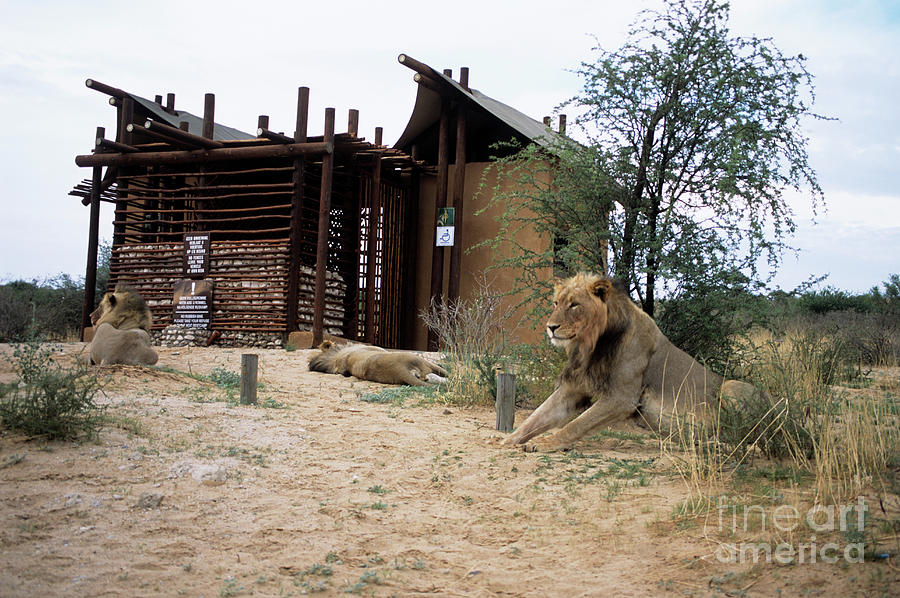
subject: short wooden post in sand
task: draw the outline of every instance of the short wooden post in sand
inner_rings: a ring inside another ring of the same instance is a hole
[[[496,430],[501,431],[508,432],[513,430],[515,413],[515,378],[514,374],[507,373],[498,371],[496,377],[497,384],[496,403]]]
[[[242,354],[241,363],[241,381],[240,404],[255,405],[257,402],[257,380],[258,358],[258,354]]]

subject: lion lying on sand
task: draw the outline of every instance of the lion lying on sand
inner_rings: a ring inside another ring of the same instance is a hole
[[[401,384],[418,386],[444,382],[448,374],[443,368],[413,353],[398,351],[389,351],[380,347],[365,345],[336,345],[329,341],[324,341],[319,347],[320,353],[310,358],[308,367],[311,371],[352,376],[362,379],[387,384]]]
[[[120,364],[135,365],[153,365],[158,361],[158,355],[152,347],[149,333],[152,321],[152,315],[139,293],[129,286],[118,284],[113,293],[106,293],[97,308],[90,316],[94,331],[94,336],[90,348],[90,363],[102,365]]]
[[[630,300],[626,292],[610,279],[596,275],[581,273],[557,285],[554,296],[554,308],[545,328],[553,345],[566,349],[568,359],[554,391],[502,445],[523,445],[536,436],[554,428],[561,428],[556,434],[525,446],[526,450],[564,450],[595,429],[635,415],[655,430],[667,430],[675,416],[690,413],[701,415],[717,402],[719,395],[748,398],[759,392],[755,387],[741,381],[728,381],[709,371],[667,339],[649,316]]]

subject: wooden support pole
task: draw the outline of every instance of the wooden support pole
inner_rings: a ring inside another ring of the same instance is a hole
[[[402,265],[404,274],[402,282],[402,306],[412,306],[416,305],[417,271],[417,256],[419,235],[420,185],[420,173],[418,168],[413,168],[410,178],[406,215],[403,232],[402,241],[405,247],[400,254],[404,256]],[[400,348],[413,348],[415,343],[415,335],[417,320],[416,309],[402,309],[401,314]]]
[[[566,133],[567,117],[565,114],[560,114],[559,119],[559,133],[563,135]]]
[[[375,314],[376,304],[375,300],[376,290],[376,262],[378,238],[378,224],[380,220],[381,204],[381,153],[376,153],[375,162],[373,166],[368,203],[371,208],[368,223],[366,285],[365,318],[365,342],[375,344]]]
[[[100,201],[102,178],[102,167],[97,166],[93,168],[91,188],[89,226],[86,272],[84,290],[81,329],[81,340],[84,341],[84,330],[92,326],[90,318],[96,298],[97,260],[99,240],[99,223]],[[105,135],[105,129],[97,126],[96,133],[96,139],[103,139]]]
[[[437,176],[436,184],[434,224],[432,232],[435,236],[435,242],[432,247],[433,253],[431,279],[431,298],[432,302],[444,300],[443,294],[444,248],[436,246],[436,232],[437,220],[440,209],[447,206],[447,197],[449,162],[449,136],[450,104],[448,100],[442,98],[439,125]],[[432,350],[437,349],[436,339],[432,339],[433,332],[429,331],[429,346]]]
[[[450,108],[448,100],[442,100],[439,126],[438,149],[438,157],[434,220],[431,233],[432,243],[432,259],[430,296],[432,305],[443,301],[443,275],[444,253],[443,248],[436,245],[437,221],[440,209],[446,207],[449,160],[449,116]],[[429,328],[428,337],[428,350],[437,350],[437,333]]]
[[[175,93],[167,93],[166,102],[166,110],[174,113],[175,109]]]
[[[257,386],[258,354],[242,354],[241,359],[241,380],[240,403],[244,405],[256,405],[257,401]]]
[[[455,221],[454,243],[450,250],[450,268],[448,286],[448,301],[453,304],[459,301],[461,270],[464,206],[465,192],[466,150],[466,130],[467,112],[464,104],[460,103],[457,108],[456,123],[456,149],[453,194],[453,201]],[[467,86],[467,68],[465,72]]]
[[[351,138],[358,138],[359,120],[359,109],[350,109],[348,115],[348,136]]]
[[[290,249],[287,288],[287,319],[285,335],[297,330],[299,294],[299,282],[301,266],[302,209],[304,197],[304,158],[298,157],[293,164],[291,214]],[[295,143],[307,143],[307,131],[309,100],[309,87],[299,87],[298,92],[296,123],[294,138]],[[266,118],[266,126],[269,118]]]
[[[128,125],[133,123],[134,113],[134,102],[131,97],[125,97],[120,101],[118,130],[117,129],[118,136],[116,140],[131,146],[133,142],[133,134],[127,130]]]
[[[324,333],[324,321],[326,278],[328,263],[328,238],[330,225],[331,197],[333,170],[333,153],[327,153],[322,160],[322,169],[318,218],[318,227],[313,324],[313,347],[322,344]],[[325,143],[334,144],[335,108],[326,108],[324,137]]]
[[[132,166],[163,165],[248,159],[287,158],[309,155],[331,154],[335,146],[332,141],[237,147],[230,147],[208,150],[203,149],[148,152],[125,154],[96,154],[76,156],[75,164],[82,167],[103,166]]]
[[[515,376],[512,374],[498,371],[496,377],[496,383],[497,390],[495,406],[496,406],[496,429],[500,431],[508,432],[513,430],[515,414]]]
[[[269,125],[269,115],[258,115],[258,129],[268,129]]]
[[[129,145],[133,144],[133,135],[128,129],[128,125],[132,124],[134,116],[134,100],[129,96],[122,96],[118,110],[119,121],[116,141]],[[117,199],[115,205],[117,211],[126,209],[129,183],[127,181],[117,186]],[[115,223],[113,234],[113,247],[120,247],[124,242],[124,224]],[[85,166],[112,166],[101,162],[96,164],[90,164]],[[91,157],[110,157],[114,155],[95,154]],[[117,154],[121,156],[135,156],[139,154]],[[120,170],[118,174],[123,175],[128,172]],[[76,156],[76,165],[78,160]]]
[[[383,127],[375,127],[374,145],[379,146],[383,145],[382,140],[383,142]]]
[[[214,131],[215,99],[215,95],[211,93],[205,93],[204,108],[202,126],[202,136],[208,139],[214,139]]]

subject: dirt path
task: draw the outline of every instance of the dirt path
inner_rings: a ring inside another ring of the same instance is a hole
[[[260,407],[234,405],[221,387],[185,374],[209,375],[215,368],[240,372],[240,349],[161,349],[160,370],[120,366],[98,370],[109,379],[102,398],[114,419],[96,442],[66,443],[26,439],[6,431],[0,437],[0,596],[281,596],[305,594],[387,596],[681,596],[768,595],[871,596],[898,591],[900,577],[892,563],[723,565],[715,555],[722,542],[709,522],[682,526],[673,522],[672,512],[687,496],[683,483],[659,457],[656,441],[636,427],[623,426],[617,433],[588,440],[573,453],[536,455],[491,446],[494,411],[416,404],[415,400],[380,403],[359,400],[366,393],[383,391],[384,385],[306,371],[307,351],[259,350]],[[12,379],[8,346],[0,359],[0,382]],[[66,344],[59,355],[65,360],[81,350],[81,344]]]

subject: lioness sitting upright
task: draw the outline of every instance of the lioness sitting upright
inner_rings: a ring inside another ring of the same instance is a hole
[[[136,290],[124,284],[118,284],[113,293],[106,293],[97,308],[90,316],[94,331],[90,352],[90,363],[104,365],[118,364],[137,365],[154,365],[158,359],[158,355],[152,347],[149,333],[152,321],[152,315],[144,300]]]
[[[563,450],[596,428],[636,415],[651,427],[658,430],[667,428],[674,416],[691,412],[701,415],[708,407],[716,404],[719,394],[747,397],[759,392],[752,386],[740,381],[726,381],[709,371],[667,339],[649,316],[633,303],[621,286],[602,276],[581,273],[556,285],[553,310],[545,328],[552,344],[566,350],[568,359],[554,391],[503,444],[521,445],[547,430],[562,427],[556,434],[525,446],[526,450]]]
[[[448,374],[445,369],[413,353],[398,351],[389,351],[381,347],[359,344],[337,345],[325,340],[319,347],[321,352],[311,357],[308,364],[311,371],[352,376],[362,379],[387,384],[400,384],[422,386],[430,383],[435,384],[444,382]]]

